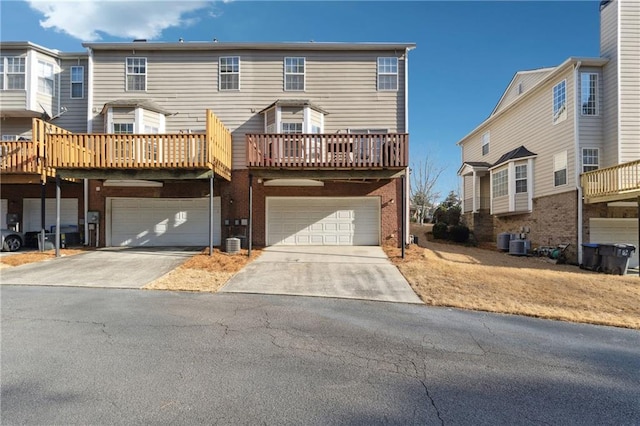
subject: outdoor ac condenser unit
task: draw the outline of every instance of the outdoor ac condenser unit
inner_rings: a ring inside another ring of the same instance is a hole
[[[509,254],[512,255],[524,256],[527,255],[529,244],[529,240],[518,239],[514,239],[509,242]]]

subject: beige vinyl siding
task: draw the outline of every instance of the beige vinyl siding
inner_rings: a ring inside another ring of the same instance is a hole
[[[473,209],[473,175],[467,175],[463,177],[463,183],[464,205],[464,212],[471,212]]]
[[[495,215],[496,214],[507,213],[509,212],[509,197],[507,196],[502,196],[500,197],[494,198],[492,202],[492,211],[491,213]]]
[[[640,159],[640,2],[636,0],[620,0],[619,37],[620,44],[618,61],[620,83],[620,109],[619,113],[620,127],[619,143],[620,163],[623,163]]]
[[[579,71],[577,84],[578,99],[577,97],[578,104],[577,106],[578,110],[579,134],[580,152],[582,148],[600,148],[601,154],[603,150],[603,98],[604,94],[602,69],[591,67],[581,67]],[[597,105],[598,115],[582,115],[582,110],[580,94],[581,92],[581,73],[596,73],[598,77]],[[581,166],[581,159],[579,159],[580,164]]]
[[[526,71],[517,73],[512,83],[496,108],[494,114],[503,109],[519,96],[529,90],[551,72],[550,70],[539,71]],[[522,89],[522,93],[518,93],[520,84]]]
[[[135,123],[135,108],[112,108],[112,118],[114,123]]]
[[[60,95],[60,105],[68,110],[52,123],[73,132],[80,133],[86,132],[87,124],[87,86],[88,64],[86,59],[66,59],[61,61]],[[80,66],[84,67],[83,98],[71,98],[71,67]]]
[[[56,59],[36,51],[36,57],[32,69],[33,75],[31,77],[37,80],[39,78],[38,65],[40,61],[53,65],[53,95],[51,96],[39,91],[37,82],[34,86],[36,89],[36,105],[34,109],[39,111],[43,110],[52,117],[59,113],[58,102],[58,98],[60,90],[60,84],[59,80],[60,72],[60,68]]]
[[[302,107],[281,107],[281,118],[282,122],[295,123],[302,123],[304,118],[304,113]]]
[[[30,140],[32,135],[32,118],[20,118],[13,117],[2,119],[0,130],[1,135],[14,135]]]
[[[311,124],[318,127],[322,129],[322,116],[323,114],[319,112],[312,109],[311,112]]]
[[[156,112],[143,109],[143,125],[146,126],[158,128],[160,127],[160,114]]]
[[[515,195],[515,211],[522,212],[527,211],[529,210],[528,201],[528,194],[526,193],[518,193],[516,194]]]
[[[481,205],[480,203],[481,208],[488,208],[490,202],[491,190],[490,183],[490,179],[489,174],[480,178],[480,189]]]
[[[233,133],[233,169],[245,168],[245,133],[264,133],[264,117],[258,112],[278,99],[306,99],[327,110],[324,132],[331,133],[349,128],[387,128],[392,132],[404,132],[404,60],[399,53],[399,88],[397,92],[377,92],[377,56],[396,56],[396,52],[382,51],[363,52],[353,51],[338,52],[272,51],[144,51],[142,46],[135,53],[94,50],[94,102],[91,107],[100,111],[105,103],[116,99],[131,98],[151,99],[167,110],[178,114],[167,117],[165,130],[169,133],[184,130],[203,131],[205,127],[205,109],[211,109]],[[302,56],[306,58],[306,83],[304,92],[284,92],[283,87],[283,61],[285,56]],[[218,60],[219,56],[241,56],[241,91],[218,91]],[[143,92],[125,92],[125,57],[147,57],[147,90]],[[101,119],[96,117],[93,131],[100,132]]]
[[[576,186],[574,171],[575,164],[574,113],[574,88],[572,67],[567,67],[565,71],[530,94],[526,100],[514,106],[493,121],[480,127],[463,142],[463,162],[483,161],[493,164],[504,154],[522,145],[537,155],[533,170],[534,186],[534,198],[558,193],[570,190]],[[566,79],[566,93],[567,119],[554,125],[552,120],[553,112],[553,86]],[[567,184],[559,187],[554,187],[553,164],[553,154],[566,150],[568,158]],[[488,155],[482,156],[482,134],[491,131],[490,151]]]
[[[606,88],[601,105],[601,109],[603,124],[603,142],[604,148],[601,154],[601,167],[606,167],[618,164],[618,85],[617,74],[618,70],[617,31],[618,20],[617,18],[618,2],[614,1],[606,6],[601,12],[600,49],[600,55],[610,60],[603,68],[603,84]]]

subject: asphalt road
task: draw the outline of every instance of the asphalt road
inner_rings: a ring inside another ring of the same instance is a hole
[[[545,424],[640,424],[640,333],[636,331],[394,303],[282,296],[230,294],[202,294],[87,288],[1,286],[1,424],[34,424],[355,424]]]

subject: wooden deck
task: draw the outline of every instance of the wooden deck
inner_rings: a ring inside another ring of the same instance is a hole
[[[246,152],[247,164],[248,168],[314,170],[364,170],[387,169],[402,169],[408,166],[408,134],[388,134],[246,134]]]
[[[640,197],[640,160],[635,161],[606,168],[595,170],[581,174],[581,184],[584,199],[586,204],[595,203],[629,200]]]

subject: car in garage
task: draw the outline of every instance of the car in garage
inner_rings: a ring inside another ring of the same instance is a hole
[[[1,238],[0,245],[2,251],[8,251],[12,252],[17,251],[24,245],[24,236],[22,233],[8,229],[0,229],[0,234]]]

